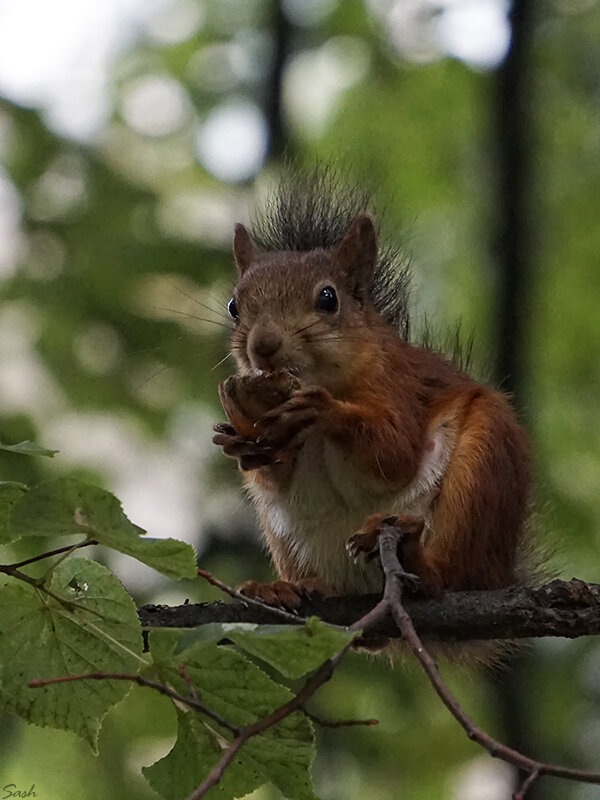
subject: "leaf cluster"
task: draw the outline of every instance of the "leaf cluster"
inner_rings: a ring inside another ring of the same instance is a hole
[[[0,589],[0,707],[36,725],[70,731],[84,739],[97,754],[99,732],[105,715],[128,694],[136,679],[148,681],[181,698],[177,701],[178,735],[170,753],[142,771],[152,787],[167,800],[187,797],[208,775],[237,731],[265,718],[295,696],[281,679],[295,680],[315,670],[347,644],[354,635],[312,618],[303,627],[214,624],[197,629],[152,631],[149,636],[149,646],[144,653],[143,632],[134,601],[119,581],[105,566],[73,553],[84,546],[100,544],[135,558],[173,579],[196,577],[195,553],[189,544],[170,539],[151,539],[127,518],[117,498],[110,492],[68,476],[30,487],[10,481],[0,483],[0,543],[9,543],[20,537],[79,537],[74,543],[16,564],[0,565],[8,581]],[[269,781],[288,797],[309,800],[315,799],[310,770],[314,756],[314,731],[310,719],[299,709],[249,740],[209,796],[240,797]],[[27,441],[15,446],[1,446],[10,452],[49,456],[54,454]],[[32,578],[25,570],[29,564],[53,560],[42,577]],[[201,697],[208,716],[199,713],[193,701]]]

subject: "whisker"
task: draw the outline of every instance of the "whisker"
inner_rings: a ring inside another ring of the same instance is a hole
[[[206,318],[187,312],[181,311],[176,309],[172,309],[163,307],[155,307],[156,310],[180,315],[203,322],[212,324],[217,325],[229,331],[234,330],[233,326],[217,321]]]
[[[224,290],[225,287],[220,287],[219,291],[222,293],[220,295],[216,295],[212,293],[208,294],[209,299],[214,302],[220,307],[224,307],[233,294],[236,286],[233,282],[227,289],[227,291]]]
[[[181,369],[181,365],[173,363],[163,365],[143,380],[136,384],[136,388],[141,388],[154,379],[166,371],[171,369],[176,371]],[[186,359],[211,358],[216,355],[215,351],[216,345],[210,348],[203,348],[187,354]],[[217,362],[213,367],[203,373],[205,377],[214,370],[228,358],[233,354],[228,352],[224,357]],[[222,352],[222,348],[218,348]]]
[[[147,378],[137,385],[138,389],[144,386],[152,380],[166,371],[172,367],[172,365],[165,365],[153,373]]]
[[[168,281],[167,282],[169,285],[188,299],[204,308],[212,313],[222,317],[223,319],[227,320],[230,318],[222,312],[217,310],[202,302],[192,295],[188,293],[175,284]]]
[[[310,337],[306,337],[305,341],[309,344],[321,342],[326,341],[359,341],[363,336],[351,336],[346,333],[337,335],[336,334],[316,336]]]
[[[230,357],[231,357],[232,353],[231,352],[226,354],[224,358],[223,358],[219,361],[212,367],[211,366],[210,372],[214,371],[216,369],[222,364]]]
[[[156,353],[162,350],[163,351],[171,346],[172,342],[161,344],[152,345],[148,347],[132,349],[133,350],[126,350],[128,355],[137,355],[149,353]],[[182,336],[178,336],[172,341],[178,342],[182,342],[185,338]]]
[[[320,322],[320,320],[316,320],[302,328],[298,330],[294,331],[293,336],[298,335],[302,333]]]

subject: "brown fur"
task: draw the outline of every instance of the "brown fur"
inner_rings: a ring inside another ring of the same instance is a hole
[[[352,515],[353,497],[344,495],[346,474],[363,476],[356,484],[368,512],[385,516],[399,511],[386,506],[429,477],[426,459],[430,452],[441,472],[438,481],[416,496],[423,515],[424,532],[404,545],[405,568],[418,574],[426,591],[497,588],[514,583],[516,561],[527,515],[530,485],[527,439],[504,395],[476,382],[435,351],[403,342],[370,303],[368,289],[378,258],[373,224],[367,215],[360,215],[338,246],[306,252],[257,253],[244,227],[236,227],[235,253],[240,279],[234,296],[240,314],[231,344],[241,377],[286,370],[297,377],[301,387],[255,424],[260,436],[248,438],[248,454],[263,446],[266,460],[274,450],[287,456],[258,467],[245,466],[245,482],[256,503],[265,538],[279,576],[290,583],[306,578],[323,581],[337,591],[364,591],[374,580],[360,565],[352,573],[335,543],[327,542],[328,529],[315,530],[307,520],[318,519],[311,494],[303,498],[297,485],[307,467],[301,459],[311,446],[332,485],[330,515]],[[314,305],[324,286],[334,287],[340,302],[336,313],[325,313]],[[229,455],[244,459],[244,442],[221,431],[214,439]],[[354,539],[355,553],[373,548],[373,529]],[[300,521],[306,544],[281,514],[289,507]],[[335,445],[335,458],[328,462],[331,444]],[[415,512],[408,500],[407,515]],[[330,564],[332,552],[335,556],[337,567]]]

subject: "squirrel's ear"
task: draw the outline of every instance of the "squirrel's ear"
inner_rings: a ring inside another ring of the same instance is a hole
[[[352,223],[337,249],[336,259],[344,272],[353,282],[358,295],[364,294],[368,290],[377,262],[377,238],[373,219],[368,213],[361,213]]]
[[[239,223],[234,227],[234,237],[233,252],[239,276],[241,277],[255,258],[255,250],[249,234],[245,227]]]

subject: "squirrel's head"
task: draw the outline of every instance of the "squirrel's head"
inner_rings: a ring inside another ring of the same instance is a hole
[[[287,370],[299,376],[304,382],[318,384],[333,391],[344,386],[366,357],[365,329],[375,313],[369,299],[369,289],[377,262],[377,240],[373,219],[367,214],[361,214],[352,223],[340,243],[328,249],[258,253],[247,231],[242,225],[236,225],[233,250],[239,278],[228,308],[235,325],[231,343],[232,351],[241,372]]]

